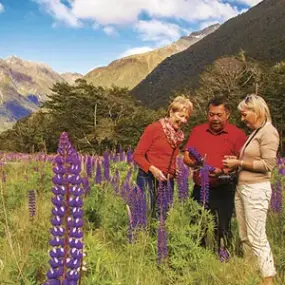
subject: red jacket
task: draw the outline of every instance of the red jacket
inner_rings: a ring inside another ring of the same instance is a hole
[[[133,156],[134,160],[138,165],[144,172],[148,172],[150,166],[152,165],[156,167],[161,170],[165,174],[170,174],[174,176],[176,167],[176,159],[179,152],[179,148],[173,149],[168,141],[166,136],[163,130],[161,123],[158,121],[153,123],[146,127],[134,152]],[[169,164],[171,169],[168,172]],[[171,166],[170,164],[171,160]]]

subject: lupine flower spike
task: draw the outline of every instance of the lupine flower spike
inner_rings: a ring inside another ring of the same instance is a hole
[[[201,166],[200,171],[201,183],[200,200],[200,204],[206,208],[208,207],[209,193],[209,173],[214,171],[215,169],[216,168],[205,163],[201,157],[200,153],[195,149],[195,148],[191,147],[187,150]]]
[[[281,180],[279,180],[273,185],[272,186],[272,194],[270,204],[271,210],[276,213],[280,213],[282,209],[282,187]]]
[[[71,146],[67,133],[62,133],[59,141],[58,154],[55,159],[55,166],[52,171],[56,174],[53,178],[54,187],[51,189],[55,196],[51,199],[53,204],[51,221],[52,227],[50,230],[51,235],[50,244],[52,248],[49,253],[50,257],[49,263],[50,269],[47,274],[48,281],[44,285],[78,285],[80,281],[80,276],[82,264],[83,252],[83,233],[82,229],[83,223],[82,198],[80,197],[84,194],[84,190],[81,186],[82,180],[80,176],[81,164],[78,154]]]

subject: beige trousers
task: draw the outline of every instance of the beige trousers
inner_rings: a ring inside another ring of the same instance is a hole
[[[269,243],[266,234],[266,223],[267,213],[271,197],[272,191],[270,182],[264,182],[255,184],[239,185],[237,188],[235,199],[235,207],[239,230],[239,233],[245,254],[246,258],[253,254],[257,259],[258,266],[263,277],[274,276],[276,272],[273,258]]]

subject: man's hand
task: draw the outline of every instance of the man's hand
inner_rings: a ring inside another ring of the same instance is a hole
[[[223,173],[223,170],[219,168],[215,168],[215,170],[214,171],[209,173],[209,176],[212,177],[217,177]]]
[[[151,171],[155,178],[159,181],[166,181],[167,179],[164,174],[163,174],[161,170],[160,170],[156,167],[152,165],[151,167],[150,165],[149,171]]]

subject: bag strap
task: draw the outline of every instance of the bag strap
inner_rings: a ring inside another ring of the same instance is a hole
[[[170,170],[173,158],[175,152],[177,148],[178,147],[174,148],[173,148],[170,160],[168,167],[167,172],[166,174],[170,174]]]
[[[244,154],[245,150],[250,143],[260,130],[265,126],[266,122],[265,120],[265,122],[260,128],[256,129],[256,130],[253,135],[248,139],[250,140],[247,140],[245,145],[242,149],[242,151],[240,155],[241,158],[243,154]]]

